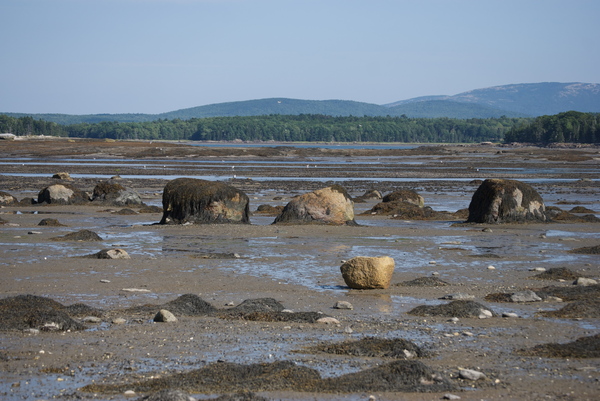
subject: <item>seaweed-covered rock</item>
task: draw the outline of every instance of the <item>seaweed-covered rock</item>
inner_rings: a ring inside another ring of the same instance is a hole
[[[418,316],[436,316],[447,317],[470,318],[482,318],[496,316],[494,312],[485,306],[474,301],[462,300],[457,300],[446,304],[436,305],[421,305],[414,308],[407,313]]]
[[[259,205],[255,213],[266,215],[278,216],[283,210],[284,206],[274,206],[266,204],[261,204],[263,205]]]
[[[574,301],[555,311],[544,311],[537,313],[541,316],[559,318],[571,318],[575,319],[580,318],[600,318],[600,299],[584,299],[582,300]]]
[[[571,270],[565,267],[559,267],[555,268],[551,268],[548,270],[540,273],[534,276],[534,278],[542,280],[574,280],[582,276],[582,275]]]
[[[372,189],[371,190],[367,190],[364,194],[357,197],[353,199],[355,203],[363,203],[369,200],[373,200],[382,199],[382,195],[378,190]]]
[[[382,202],[386,203],[389,202],[395,202],[400,201],[410,203],[416,206],[420,207],[424,207],[424,198],[415,191],[413,190],[408,190],[404,189],[404,190],[395,191],[387,195],[382,198]]]
[[[411,286],[432,287],[447,286],[451,284],[437,277],[420,277],[409,281],[404,281],[396,285],[400,286]]]
[[[52,178],[54,179],[58,179],[63,180],[72,181],[73,179],[68,172],[61,172],[53,174]]]
[[[490,224],[494,223],[525,222],[530,221],[543,222],[547,221],[544,202],[539,194],[529,185],[515,180],[493,179],[487,179],[480,186],[474,194],[469,207],[469,214],[467,222],[476,223],[485,223]]]
[[[192,294],[184,294],[176,299],[165,304],[159,309],[166,309],[175,314],[186,316],[201,316],[210,314],[216,312],[216,308],[196,295]]]
[[[51,218],[43,218],[38,224],[38,226],[42,226],[59,227],[65,226],[65,225],[60,223],[57,219]]]
[[[168,182],[163,191],[163,214],[160,224],[183,224],[187,223],[200,224],[223,223],[249,223],[249,199],[245,193],[231,186],[218,182],[188,178],[179,178]]]
[[[280,215],[275,219],[274,224],[312,224],[351,225],[356,225],[354,218],[354,203],[352,199],[345,189],[337,184],[333,186],[314,191],[297,197],[291,200],[284,208]]]
[[[393,258],[385,256],[381,257],[367,257],[359,256],[351,259],[342,264],[340,268],[344,281],[350,288],[357,289],[385,289],[389,287],[395,267],[395,263]]]
[[[89,198],[87,194],[70,184],[63,183],[61,184],[53,184],[41,190],[38,194],[37,203],[42,203],[62,205],[76,205],[89,203]]]
[[[103,239],[96,233],[90,230],[83,229],[76,232],[69,233],[63,236],[57,237],[52,238],[52,240],[57,241],[102,241]]]
[[[99,183],[94,187],[91,200],[96,203],[106,204],[118,206],[122,206],[143,205],[140,195],[136,191],[127,189],[120,184],[111,179],[111,180],[104,181]]]
[[[544,299],[551,297],[558,297],[565,301],[572,301],[592,299],[600,299],[600,283],[595,285],[583,286],[571,286],[567,287],[561,286],[550,286],[535,290],[537,294]]]
[[[596,255],[600,254],[600,245],[594,245],[596,246],[587,247],[583,247],[570,250],[569,253],[581,254]]]
[[[2,317],[0,320],[0,330],[15,330],[36,329],[44,331],[52,331],[83,330],[85,327],[80,323],[72,319],[66,311],[63,305],[49,298],[31,295],[18,295],[18,296],[0,299],[0,313]]]
[[[129,255],[125,250],[118,248],[111,249],[104,249],[92,255],[88,256],[89,258],[98,259],[132,259]]]
[[[6,206],[13,205],[17,203],[17,199],[15,197],[8,193],[3,191],[0,191],[0,206]]]

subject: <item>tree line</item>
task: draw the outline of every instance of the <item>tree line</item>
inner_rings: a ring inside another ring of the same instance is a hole
[[[552,115],[542,116],[536,118],[527,124],[520,124],[510,129],[505,136],[505,142],[521,142],[545,144],[552,143],[600,143],[600,113],[585,113],[572,111]]]
[[[368,117],[336,117],[313,114],[303,115],[276,115],[197,118],[186,120],[175,119],[171,120],[161,119],[150,122],[105,122],[64,125],[26,117],[15,118],[0,114],[0,132],[18,135],[44,135],[85,138],[96,138],[154,140],[241,141],[350,142],[378,142],[463,143],[487,141],[501,141],[511,128],[528,120],[523,118],[454,119],[446,118]]]

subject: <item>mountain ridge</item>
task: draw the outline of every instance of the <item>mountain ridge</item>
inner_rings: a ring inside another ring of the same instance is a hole
[[[158,114],[103,114],[81,115],[55,114],[1,113],[13,117],[29,116],[38,119],[64,124],[111,122],[142,122],[163,119],[181,119],[279,114],[297,115],[302,114],[318,114],[334,116],[385,116],[419,118],[434,118],[443,117],[463,119],[475,118],[522,117],[534,117],[559,113],[573,110],[583,112],[600,112],[600,84],[575,82],[565,83],[551,82],[501,85],[472,90],[453,95],[437,95],[416,97],[382,105],[348,100],[305,100],[279,97],[220,103],[181,109]]]

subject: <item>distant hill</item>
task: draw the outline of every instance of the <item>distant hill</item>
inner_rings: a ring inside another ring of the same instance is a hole
[[[600,113],[600,84],[586,83],[565,83],[547,82],[545,83],[513,84],[473,90],[455,95],[448,96],[444,95],[419,97],[382,105],[344,100],[305,100],[282,98],[272,98],[212,104],[157,114],[105,114],[83,115],[49,114],[1,113],[13,117],[30,116],[34,118],[64,124],[111,122],[143,122],[161,119],[177,119],[186,120],[194,118],[267,115],[276,114],[286,115],[317,114],[336,116],[405,116],[415,118],[430,118],[445,117],[463,119],[473,118],[512,117],[535,117],[569,111]]]

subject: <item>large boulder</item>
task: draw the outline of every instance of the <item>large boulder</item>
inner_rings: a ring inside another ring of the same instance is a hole
[[[367,257],[359,256],[351,259],[342,264],[340,268],[344,281],[350,288],[357,289],[387,289],[390,284],[395,266],[394,259],[386,256],[380,257]]]
[[[482,183],[474,194],[469,207],[469,214],[467,222],[488,224],[495,223],[522,222],[531,221],[544,222],[548,220],[545,211],[545,206],[541,197],[532,187],[527,184],[515,180],[495,179],[487,179]]]
[[[128,190],[120,184],[111,179],[109,180],[98,183],[94,188],[92,196],[92,201],[111,205],[120,206],[143,205],[140,195],[135,190]]]
[[[350,196],[344,188],[338,185],[333,186],[310,192],[294,198],[287,204],[279,216],[275,219],[274,224],[315,224],[348,225],[356,225],[354,218],[354,202]]]
[[[4,206],[13,205],[17,203],[18,202],[16,198],[10,194],[6,192],[2,191],[0,191],[0,206]]]
[[[183,224],[187,223],[198,224],[227,223],[249,223],[249,198],[245,193],[233,187],[223,183],[191,178],[179,178],[168,182],[163,191],[163,216],[159,224]]]
[[[82,191],[70,184],[63,183],[61,184],[53,184],[41,190],[38,194],[37,203],[42,203],[64,205],[68,205],[85,204],[89,202],[89,198],[86,192]]]

